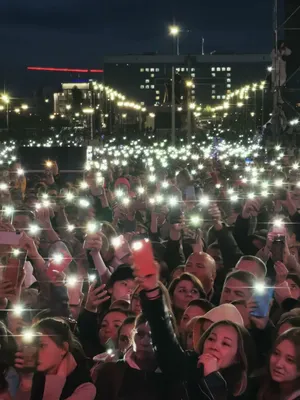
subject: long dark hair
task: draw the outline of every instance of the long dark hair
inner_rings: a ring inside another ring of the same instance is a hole
[[[264,383],[259,393],[258,400],[266,400],[270,398],[276,400],[280,398],[280,387],[278,383],[273,381],[271,376],[270,369],[270,359],[274,351],[279,344],[286,340],[290,341],[294,345],[296,354],[295,360],[296,364],[297,371],[300,371],[300,328],[292,328],[279,335],[274,344],[269,358],[267,375],[264,380]],[[294,381],[294,390],[300,390],[300,377]]]
[[[41,320],[34,324],[32,328],[37,332],[41,333],[50,337],[51,339],[58,347],[63,348],[64,343],[68,343],[69,347],[69,351],[75,359],[77,363],[83,363],[87,361],[87,359],[85,355],[82,347],[78,340],[74,336],[67,322],[61,318],[55,317],[57,318],[46,318]]]
[[[220,321],[215,323],[204,332],[199,342],[198,349],[199,354],[203,353],[204,344],[213,330],[219,326],[226,326],[233,327],[237,333],[238,338],[237,359],[237,363],[221,371],[222,374],[227,383],[229,391],[235,396],[239,396],[243,394],[247,388],[248,376],[251,371],[254,367],[255,362],[252,358],[255,353],[254,349],[254,345],[250,335],[245,328],[230,321]]]

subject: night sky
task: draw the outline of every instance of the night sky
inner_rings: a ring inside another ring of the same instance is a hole
[[[174,18],[183,29],[192,31],[181,35],[181,53],[201,53],[201,36],[204,35],[206,52],[216,51],[221,52],[270,53],[272,44],[272,0],[211,0],[207,1],[195,0],[31,0],[0,0],[0,16],[1,26],[0,39],[2,54],[0,69],[0,79],[5,80],[7,86],[20,90],[36,84],[34,75],[26,72],[26,65],[65,67],[87,67],[98,68],[102,66],[102,57],[107,54],[138,53],[156,51],[162,53],[171,51],[171,43],[167,28]]]

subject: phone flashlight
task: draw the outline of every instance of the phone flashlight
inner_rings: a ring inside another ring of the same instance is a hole
[[[121,246],[121,241],[120,237],[117,237],[112,239],[112,243],[113,247],[117,248]]]
[[[210,200],[208,196],[204,196],[200,198],[200,204],[203,206],[208,206],[210,202]]]
[[[89,187],[87,182],[86,181],[82,181],[80,184],[80,188],[83,190],[85,190]]]
[[[199,216],[195,215],[196,216],[192,216],[190,220],[191,224],[194,226],[199,226],[201,222],[201,218]]]
[[[138,186],[137,191],[139,194],[144,194],[145,193],[145,189],[143,187],[139,187]]]
[[[177,205],[178,201],[175,197],[171,197],[169,200],[169,205],[172,207]]]
[[[254,289],[256,293],[261,294],[265,293],[266,287],[264,282],[256,282],[254,285]]]
[[[69,276],[67,279],[67,283],[66,283],[68,287],[75,287],[77,282],[78,282],[78,281],[77,277],[73,275],[74,276]]]
[[[156,202],[157,204],[161,204],[162,203],[164,199],[162,195],[157,195],[156,198]]]
[[[24,307],[22,305],[18,304],[16,304],[15,306],[14,304],[13,310],[13,314],[16,316],[20,317],[22,314],[24,310]]]
[[[12,253],[14,257],[18,257],[21,253],[22,252],[18,249],[14,249],[13,248]]]
[[[79,205],[81,208],[85,208],[89,207],[90,203],[85,199],[79,199]]]
[[[91,234],[95,233],[96,232],[98,227],[96,223],[94,222],[89,222],[87,225],[87,232]]]
[[[230,199],[231,202],[235,202],[238,201],[238,195],[235,194],[231,196]]]
[[[14,212],[14,208],[11,206],[5,206],[3,210],[5,215],[8,216],[12,215]]]
[[[63,254],[59,253],[54,253],[56,254],[53,254],[52,258],[53,262],[57,264],[61,264],[64,259],[64,258]]]
[[[169,184],[167,181],[165,181],[162,183],[162,187],[164,188],[168,188]]]
[[[130,199],[128,198],[124,198],[122,201],[122,203],[123,205],[128,206],[130,202]]]
[[[43,193],[42,195],[42,199],[45,200],[46,200],[50,197],[49,196],[47,193]]]
[[[37,225],[32,224],[32,225],[29,226],[29,232],[31,235],[35,235],[40,232],[40,227]]]
[[[132,244],[132,249],[136,251],[138,251],[142,249],[143,245],[144,244],[140,241],[137,241]]]
[[[26,330],[25,329],[22,333],[22,337],[24,342],[27,343],[31,343],[33,340],[35,336],[36,336],[34,331],[30,329]]]
[[[69,202],[73,201],[75,197],[75,195],[73,193],[69,192],[68,192],[65,197],[67,198],[65,199]]]
[[[273,226],[277,228],[279,228],[283,227],[284,224],[282,220],[281,219],[277,219],[273,221]]]
[[[49,160],[47,162],[46,160],[46,164],[45,162],[47,168],[51,168],[53,166],[53,162]]]
[[[124,193],[123,192],[122,190],[118,189],[119,190],[116,190],[115,194],[117,195],[115,196],[119,198],[122,197]]]
[[[1,191],[5,191],[8,190],[8,184],[7,184],[3,182],[1,183],[0,184],[0,189]]]
[[[149,177],[149,181],[152,183],[154,183],[156,180],[156,176],[154,175],[150,175]]]
[[[22,176],[20,175],[24,175],[24,170],[20,168],[20,169],[17,170],[17,175]]]
[[[43,206],[47,208],[48,207],[50,206],[50,201],[48,200],[43,200],[42,205],[43,203]]]
[[[96,279],[97,278],[95,274],[89,274],[88,279],[90,283],[94,282]]]
[[[74,231],[75,229],[75,225],[71,224],[70,224],[67,226],[67,230],[70,232]]]

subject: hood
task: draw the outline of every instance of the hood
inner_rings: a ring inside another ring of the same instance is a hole
[[[209,310],[204,316],[203,314],[203,318],[207,319],[213,322],[214,323],[221,321],[226,320],[236,323],[236,324],[244,327],[244,322],[242,317],[240,313],[236,307],[234,305],[230,304],[224,304]]]
[[[130,366],[128,367],[130,367],[134,369],[141,370],[139,366],[138,366],[134,360],[133,353],[133,349],[131,346],[125,354],[124,357],[125,362]],[[161,371],[158,367],[155,371],[157,373],[161,373]]]

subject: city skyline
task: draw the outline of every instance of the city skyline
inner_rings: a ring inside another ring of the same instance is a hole
[[[130,0],[125,3],[119,0],[113,0],[106,4],[100,4],[93,0],[66,0],[62,3],[56,0],[44,4],[35,0],[30,0],[25,3],[20,0],[11,1],[5,0],[0,5],[1,30],[0,41],[4,56],[0,68],[0,73],[8,88],[15,85],[25,88],[30,84],[35,85],[35,78],[32,73],[30,78],[25,68],[29,65],[49,66],[54,67],[97,68],[102,67],[103,55],[148,52],[171,53],[172,49],[172,42],[168,35],[168,27],[174,18],[182,29],[181,38],[181,52],[186,53],[201,53],[201,37],[205,37],[205,48],[207,53],[215,50],[219,52],[225,51],[240,53],[268,53],[272,46],[272,0],[261,1],[257,0],[247,3],[231,0],[226,3],[217,0],[202,4],[193,0],[183,3],[176,0],[152,1],[145,4]]]

